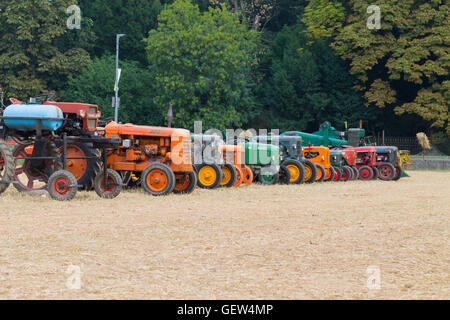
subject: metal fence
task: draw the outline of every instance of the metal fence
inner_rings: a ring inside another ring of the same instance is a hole
[[[409,150],[411,153],[411,155],[415,155],[423,152],[423,150],[418,141],[416,137],[384,137],[384,145],[381,137],[375,139],[376,145],[397,146],[401,150]],[[433,143],[433,142],[430,136],[429,139],[430,143],[433,149],[433,153],[445,153],[445,150],[440,150],[439,146]]]

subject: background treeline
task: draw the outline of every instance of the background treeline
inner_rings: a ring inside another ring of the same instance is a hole
[[[344,121],[356,127],[361,119],[371,134],[384,129],[388,135],[409,136],[423,130],[437,139],[447,139],[450,134],[449,115],[450,93],[450,8],[448,0],[380,0],[376,1],[350,0],[80,0],[0,0],[0,84],[7,96],[23,99],[45,92],[54,92],[60,100],[88,102],[100,105],[105,117],[112,117],[111,99],[114,85],[115,33],[127,33],[120,43],[121,97],[120,121],[141,124],[165,125],[168,105],[174,104],[174,125],[192,129],[194,120],[204,120],[204,127],[244,127],[313,131],[325,120],[329,120],[339,129],[343,129]],[[73,4],[79,5],[82,15],[81,30],[68,30],[66,8]],[[381,8],[381,29],[369,30],[366,25],[368,17],[367,6],[375,4]]]

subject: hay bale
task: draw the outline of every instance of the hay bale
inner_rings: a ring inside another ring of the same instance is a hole
[[[416,134],[417,139],[419,143],[424,150],[430,150],[431,148],[431,146],[428,138],[426,134],[422,132],[420,132]]]

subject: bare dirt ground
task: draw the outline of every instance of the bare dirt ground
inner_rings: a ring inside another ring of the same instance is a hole
[[[276,299],[415,299],[450,299],[450,172],[411,172],[411,177],[395,182],[374,181],[287,186],[266,186],[254,185],[245,188],[207,191],[197,189],[192,195],[155,198],[138,191],[125,191],[116,200],[101,200],[93,193],[79,193],[71,203],[61,203],[37,196],[22,196],[12,187],[0,197],[0,298],[13,299]],[[367,289],[368,277],[375,277],[379,268],[381,289]],[[76,275],[77,266],[81,271],[81,289],[75,290],[67,288]]]

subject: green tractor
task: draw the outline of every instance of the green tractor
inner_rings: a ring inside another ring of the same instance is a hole
[[[291,183],[299,184],[304,182],[307,183],[311,183],[315,182],[317,174],[317,169],[313,162],[305,158],[302,154],[302,137],[296,136],[280,135],[282,136],[257,136],[252,138],[255,139],[260,143],[278,144],[280,146],[281,156],[281,164],[285,166],[289,169],[291,176]]]
[[[334,169],[334,176],[332,180],[335,181],[344,181],[353,180],[357,177],[356,176],[353,169],[349,166],[347,166],[341,150],[335,149],[331,149],[330,152],[330,162],[332,166]]]
[[[253,172],[254,178],[259,180],[263,184],[272,185],[278,183],[289,184],[291,179],[291,175],[289,170],[286,166],[282,164],[280,147],[270,144],[247,141],[242,143],[245,149],[245,164],[249,166]]]

